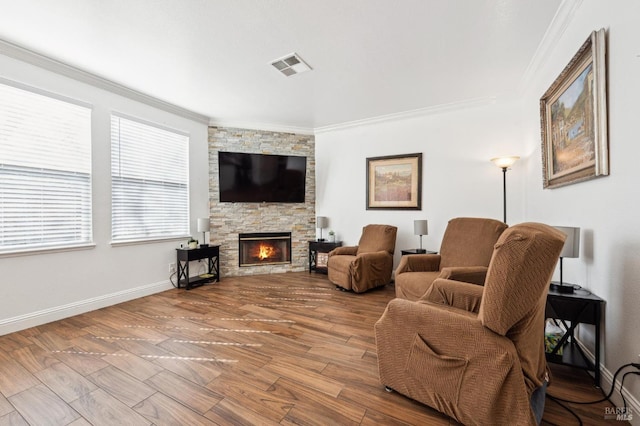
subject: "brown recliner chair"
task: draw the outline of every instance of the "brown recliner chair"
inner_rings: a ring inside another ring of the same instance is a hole
[[[548,377],[544,348],[544,316],[547,290],[566,236],[552,227],[536,223],[525,223],[508,228],[501,236],[495,246],[484,287],[457,281],[437,279],[423,299],[416,301],[393,299],[375,326],[379,371],[382,384],[400,393],[434,408],[467,425],[508,424],[527,425],[539,422],[544,410],[544,394]]]
[[[395,285],[396,297],[411,300],[416,300],[423,296],[436,278],[445,278],[483,285],[495,242],[508,226],[502,222],[497,220],[484,218],[455,218],[450,220],[444,234],[439,254],[420,254],[403,256],[395,273]]]
[[[360,293],[376,287],[384,286],[390,283],[393,266],[393,257],[396,241],[397,227],[388,225],[366,225],[363,229],[361,237],[357,246],[339,247],[330,251],[327,266],[329,280],[340,288]]]

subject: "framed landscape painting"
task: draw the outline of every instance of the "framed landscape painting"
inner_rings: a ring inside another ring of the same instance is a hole
[[[540,103],[541,115],[543,188],[554,188],[609,174],[607,126],[605,36],[605,29],[593,32],[541,99]]]
[[[367,158],[367,209],[382,209],[393,210],[397,209],[410,210],[421,210],[422,176],[422,153]]]

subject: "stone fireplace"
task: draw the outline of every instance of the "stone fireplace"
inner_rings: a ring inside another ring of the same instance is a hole
[[[315,218],[315,139],[313,135],[211,126],[209,130],[209,201],[211,225],[211,244],[220,244],[220,272],[222,277],[282,273],[308,270],[308,242],[316,237]],[[304,203],[231,203],[219,201],[219,182],[218,151],[226,151],[286,155],[307,156],[306,194]],[[262,262],[255,267],[240,266],[241,263],[250,263],[247,259],[243,261],[240,257],[239,246],[239,234],[250,231],[276,233],[284,230],[292,232],[288,261]]]
[[[266,265],[264,264],[282,264],[291,263],[291,232],[268,232],[266,233],[243,233],[239,234],[239,267]]]

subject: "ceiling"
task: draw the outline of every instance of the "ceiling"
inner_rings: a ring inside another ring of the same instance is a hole
[[[507,96],[516,92],[562,2],[558,0],[113,0],[0,0],[0,39],[47,56],[154,97],[209,117],[212,123],[231,126],[317,129],[388,115]],[[313,71],[286,77],[270,65],[272,61],[296,51],[311,67]]]

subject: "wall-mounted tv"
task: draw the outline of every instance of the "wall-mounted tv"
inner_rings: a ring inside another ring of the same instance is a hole
[[[219,177],[219,202],[269,202],[292,203],[303,203],[305,199],[306,157],[302,156],[279,155],[229,152],[219,151],[218,155]]]

